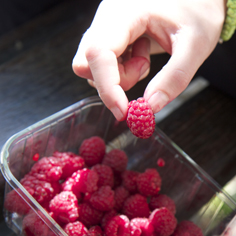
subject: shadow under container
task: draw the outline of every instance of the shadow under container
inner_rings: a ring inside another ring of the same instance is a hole
[[[89,97],[31,126],[11,137],[2,148],[1,155],[1,171],[6,180],[5,191],[5,196],[13,189],[17,191],[21,196],[43,221],[48,230],[44,231],[45,236],[50,236],[52,232],[56,235],[67,235],[62,229],[27,191],[20,183],[24,175],[28,173],[35,162],[32,158],[35,154],[40,158],[51,155],[56,150],[61,152],[70,151],[77,153],[79,147],[83,140],[95,135],[104,139],[106,143],[107,151],[116,148],[124,150],[128,157],[128,169],[142,172],[147,168],[156,168],[162,179],[161,193],[166,194],[173,199],[176,205],[176,217],[179,222],[183,220],[191,220],[202,229],[205,236],[228,235],[232,225],[236,211],[236,204],[209,175],[205,172],[187,155],[160,130],[156,127],[154,134],[148,139],[143,140],[135,137],[129,130],[125,121],[121,122],[116,121],[113,115],[104,105],[98,97]],[[4,209],[4,215],[6,223],[16,234],[21,236],[25,235],[22,229],[22,224],[24,216]],[[163,159],[166,164],[162,167],[156,165],[159,158]]]

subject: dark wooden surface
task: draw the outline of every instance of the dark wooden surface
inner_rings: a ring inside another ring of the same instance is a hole
[[[61,4],[48,12],[0,38],[0,145],[1,147],[10,136],[32,124],[88,96],[97,94],[95,90],[88,85],[86,81],[74,75],[71,68],[71,63],[81,37],[90,24],[99,1],[91,1],[89,6],[74,0],[69,0],[65,3]],[[213,87],[209,86],[161,122],[159,126],[164,132],[218,182],[223,185],[236,174],[236,100]],[[164,55],[153,57],[151,72],[147,79],[137,84],[134,88],[127,92],[129,99],[134,99],[142,95],[148,81],[167,61],[170,56]],[[0,208],[3,204],[4,180],[0,174]],[[2,235],[10,235],[6,228],[0,231],[6,233]],[[3,222],[3,217],[0,213],[0,222]]]

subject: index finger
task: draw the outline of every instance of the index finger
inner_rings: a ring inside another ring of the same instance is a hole
[[[127,114],[128,100],[123,90],[120,85],[120,78],[117,59],[115,53],[108,49],[102,49],[94,47],[90,47],[85,54],[95,82],[100,97],[108,109],[113,113],[117,120],[123,120]]]

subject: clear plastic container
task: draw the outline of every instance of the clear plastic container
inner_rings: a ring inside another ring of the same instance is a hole
[[[44,235],[47,236],[53,232],[57,235],[67,235],[62,229],[26,190],[19,181],[30,169],[35,162],[32,159],[32,155],[39,154],[40,158],[51,155],[55,150],[62,151],[70,151],[77,152],[78,148],[83,140],[94,135],[100,136],[106,141],[107,151],[115,148],[119,148],[124,150],[129,158],[128,165],[128,169],[139,171],[143,171],[147,168],[157,168],[163,180],[161,192],[166,194],[172,198],[175,202],[177,211],[176,216],[178,221],[185,220],[191,220],[201,228],[205,236],[228,235],[229,231],[226,226],[231,227],[236,210],[236,204],[221,188],[217,183],[213,180],[187,155],[175,144],[157,127],[152,137],[145,140],[139,139],[131,134],[125,122],[117,122],[114,118],[110,111],[106,108],[98,97],[90,97],[79,102],[37,123],[18,133],[9,139],[3,147],[1,153],[1,171],[6,180],[5,195],[14,188],[44,222],[49,227],[49,231],[44,230]],[[18,235],[23,236],[22,227],[22,222],[25,217],[14,212],[10,212],[4,209],[5,220],[8,226]],[[157,159],[162,158],[165,162],[165,166],[160,168],[157,164]]]

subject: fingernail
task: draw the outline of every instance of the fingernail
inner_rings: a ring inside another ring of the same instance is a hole
[[[140,71],[140,79],[144,78],[143,77],[143,76],[147,76],[148,73],[150,68],[150,63],[146,62],[145,62]]]
[[[118,121],[122,120],[124,115],[123,114],[119,108],[117,107],[113,107],[110,109],[111,111],[114,115]]]
[[[153,110],[154,113],[156,113],[160,111],[169,101],[169,98],[167,94],[161,91],[158,91],[152,95],[148,101],[148,102],[151,106]]]

